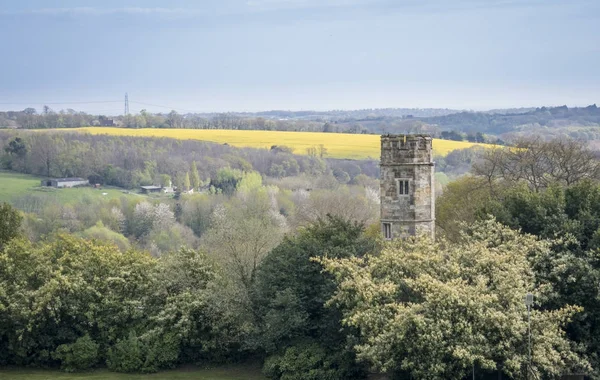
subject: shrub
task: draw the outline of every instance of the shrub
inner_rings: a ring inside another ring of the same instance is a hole
[[[147,373],[156,372],[160,369],[174,367],[179,358],[180,346],[180,340],[176,335],[171,333],[163,334],[152,332],[139,337],[132,331],[128,338],[120,341],[108,350],[107,361],[107,365],[110,370],[118,372],[140,372]]]
[[[122,253],[130,249],[130,244],[127,238],[123,235],[117,232],[111,230],[103,225],[102,222],[98,222],[96,225],[85,230],[81,234],[81,236],[88,239],[94,239],[105,242],[109,242],[115,244],[119,249]]]
[[[154,372],[164,368],[173,368],[179,359],[180,345],[180,340],[174,333],[168,333],[163,335],[154,334],[148,337],[145,347],[146,349],[144,366],[142,369],[143,372]]]
[[[52,355],[53,359],[61,361],[61,369],[67,372],[75,372],[75,371],[88,369],[94,366],[98,360],[98,349],[99,345],[92,340],[88,334],[79,338],[73,343],[59,345]]]
[[[107,365],[110,370],[118,372],[138,372],[142,370],[144,363],[144,352],[143,342],[138,338],[134,332],[130,332],[128,339],[118,341],[113,347],[109,348],[107,355]]]
[[[283,355],[277,355],[269,357],[265,362],[263,369],[264,375],[271,379],[286,380],[336,380],[347,379],[349,374],[343,369],[344,366],[339,363],[339,358],[334,355],[329,354],[326,350],[316,343],[311,343],[287,348]]]

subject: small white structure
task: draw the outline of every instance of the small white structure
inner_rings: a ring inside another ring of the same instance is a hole
[[[79,186],[85,186],[89,185],[89,181],[82,178],[76,177],[68,178],[46,179],[41,181],[41,186],[60,188],[69,188]]]

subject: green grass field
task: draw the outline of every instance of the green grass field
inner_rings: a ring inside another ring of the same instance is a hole
[[[13,380],[89,380],[140,380],[144,379],[159,380],[189,380],[193,379],[206,380],[262,380],[266,378],[260,374],[260,370],[254,366],[235,366],[233,367],[208,369],[186,368],[161,372],[154,374],[125,374],[115,373],[104,370],[100,370],[92,372],[76,373],[66,373],[55,370],[10,369],[0,370],[0,379]]]
[[[42,178],[24,174],[4,171],[0,171],[0,202],[6,202],[10,203],[20,197],[29,194],[46,194],[55,198],[58,203],[66,204],[88,198],[99,198],[108,199],[119,198],[123,196],[134,197],[144,196],[143,195],[128,193],[124,193],[122,189],[112,188],[107,188],[97,189],[90,187],[60,189],[40,187],[40,182]]]
[[[40,187],[40,179],[36,177],[23,174],[0,171],[0,202],[9,202],[13,199],[30,191],[34,187]]]

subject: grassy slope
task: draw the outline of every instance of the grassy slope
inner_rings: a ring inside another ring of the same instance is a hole
[[[64,189],[44,188],[40,187],[40,182],[41,178],[29,175],[11,172],[0,171],[0,202],[10,202],[19,197],[28,194],[48,194],[54,197],[59,203],[63,204],[68,203],[88,197],[93,199],[96,198],[102,198],[106,199],[119,198],[123,196],[136,197],[143,195],[131,194],[125,194],[122,189],[112,188],[95,189],[90,187]]]
[[[14,198],[24,194],[32,188],[40,185],[40,179],[36,177],[22,174],[7,172],[0,172],[0,202],[9,202]]]
[[[283,145],[292,147],[297,154],[306,154],[306,148],[323,144],[328,150],[328,157],[335,158],[364,159],[370,158],[379,160],[380,152],[380,135],[374,135],[308,132],[269,131],[234,130],[169,129],[137,129],[102,127],[85,127],[87,128],[62,129],[66,131],[83,131],[95,134],[124,135],[129,136],[164,137],[183,139],[192,139],[222,143],[227,143],[234,146],[241,147],[269,148],[273,145]],[[467,148],[476,144],[468,142],[462,142],[434,139],[433,146],[435,154],[445,155],[451,150]]]
[[[144,379],[159,380],[165,380],[169,379],[180,380],[194,379],[209,380],[261,380],[265,379],[257,368],[253,367],[243,367],[238,367],[207,369],[192,369],[188,368],[162,372],[155,374],[148,374],[140,375],[115,373],[102,370],[92,372],[71,374],[53,370],[10,369],[6,370],[0,369],[0,379],[31,380],[108,380],[140,380]]]

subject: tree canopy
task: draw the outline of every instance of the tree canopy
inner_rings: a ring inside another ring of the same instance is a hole
[[[355,258],[325,258],[321,260],[327,270],[335,276],[338,288],[329,304],[342,308],[344,315],[343,324],[360,330],[360,340],[355,347],[359,358],[368,362],[375,368],[385,371],[404,372],[416,378],[443,379],[463,379],[474,367],[491,371],[497,368],[514,378],[525,378],[527,363],[527,313],[522,299],[529,291],[539,296],[544,290],[544,283],[537,284],[530,257],[543,257],[550,254],[549,244],[528,235],[523,235],[492,220],[474,224],[459,242],[452,243],[443,239],[435,243],[426,238],[397,241],[385,246],[381,254]],[[574,368],[588,368],[588,363],[573,352],[562,328],[580,309],[576,307],[566,306],[550,311],[537,308],[532,313],[533,371],[544,379],[557,378],[567,370]]]

